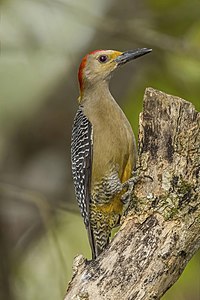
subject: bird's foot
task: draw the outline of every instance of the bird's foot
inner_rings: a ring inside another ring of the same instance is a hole
[[[133,171],[132,173],[132,177],[127,181],[122,184],[122,189],[126,188],[128,190],[122,195],[121,200],[123,204],[127,204],[130,203],[131,197],[135,186],[137,182],[138,182],[144,179],[145,178],[147,178],[153,181],[152,177],[147,175],[138,175],[137,171]]]
[[[121,200],[123,204],[126,204],[130,202],[130,200],[135,184],[139,181],[140,177],[138,176],[136,171],[133,171],[132,173],[132,177],[127,181],[122,184],[122,189],[126,188],[128,190],[122,195]]]

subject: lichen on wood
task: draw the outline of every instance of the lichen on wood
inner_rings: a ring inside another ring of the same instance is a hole
[[[151,88],[145,90],[143,110],[140,116],[139,142],[138,149],[139,153],[138,166],[143,179],[138,182],[135,187],[129,213],[124,219],[123,223],[118,232],[106,250],[95,261],[87,262],[81,255],[75,260],[73,276],[66,293],[65,300],[93,300],[115,300],[119,299],[130,300],[155,300],[160,298],[178,278],[193,255],[200,247],[200,133],[200,115],[191,103],[177,97],[169,95]],[[149,175],[153,180],[148,180]]]

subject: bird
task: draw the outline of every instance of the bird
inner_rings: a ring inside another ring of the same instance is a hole
[[[136,49],[123,52],[112,50],[95,50],[84,56],[79,67],[78,75],[80,94],[78,101],[78,109],[75,116],[72,129],[71,148],[71,156],[72,174],[76,197],[87,231],[92,254],[92,260],[96,259],[108,245],[112,229],[120,224],[120,219],[123,213],[124,202],[122,199],[127,190],[132,177],[132,171],[136,168],[137,152],[135,138],[130,124],[124,113],[111,94],[109,87],[109,83],[112,73],[118,68],[126,63],[146,54],[153,50],[145,47]]]

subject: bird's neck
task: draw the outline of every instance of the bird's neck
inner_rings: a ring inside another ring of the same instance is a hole
[[[79,103],[81,104],[85,104],[89,101],[90,103],[93,102],[99,101],[101,99],[107,99],[112,98],[112,96],[109,89],[109,82],[105,80],[104,80],[91,85],[85,86],[85,88],[81,91],[79,99]]]

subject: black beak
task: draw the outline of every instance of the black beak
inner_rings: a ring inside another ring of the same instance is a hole
[[[146,48],[138,48],[134,50],[131,50],[124,52],[115,59],[115,62],[119,63],[118,64],[118,65],[122,65],[132,60],[149,53],[153,50],[152,49]]]

